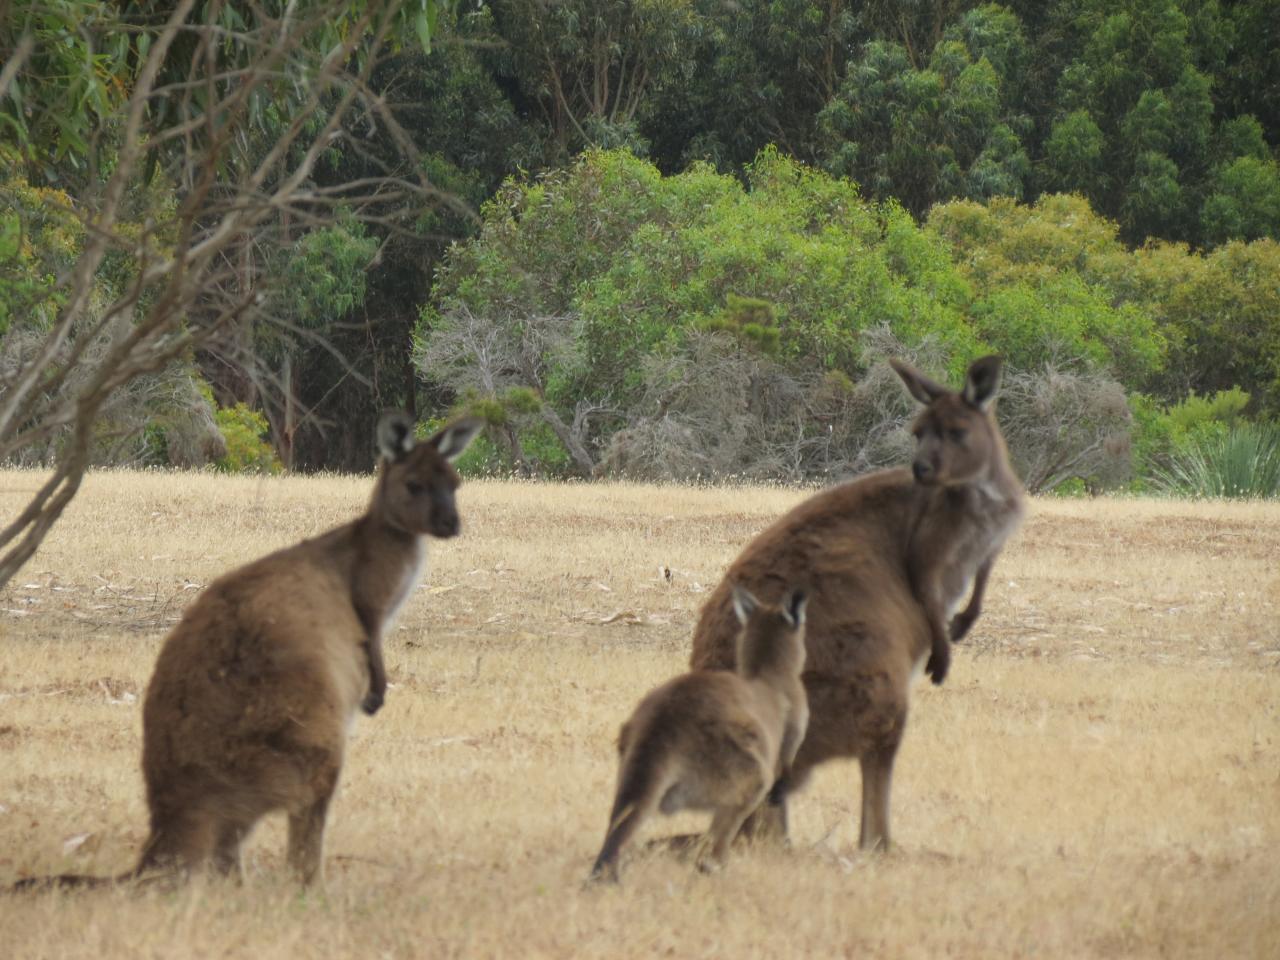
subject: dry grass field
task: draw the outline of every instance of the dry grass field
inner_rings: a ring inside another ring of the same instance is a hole
[[[793,848],[736,851],[726,871],[708,878],[662,854],[626,860],[620,888],[582,889],[605,826],[613,787],[615,730],[645,690],[684,668],[695,612],[729,560],[754,533],[804,495],[797,491],[469,482],[459,494],[464,536],[432,548],[431,570],[386,644],[391,686],[383,712],[357,722],[328,837],[326,890],[302,894],[283,871],[283,818],[270,819],[250,842],[246,885],[199,879],[185,888],[0,895],[0,953],[9,958],[290,957],[1280,957],[1280,505],[1194,504],[1128,500],[1040,501],[998,564],[983,617],[940,689],[921,682],[894,783],[894,852],[874,858],[857,853],[858,771],[855,763],[824,766],[792,805]],[[56,871],[111,873],[131,866],[147,829],[140,771],[140,699],[164,633],[198,589],[225,570],[354,516],[371,490],[368,478],[258,479],[200,475],[107,473],[94,475],[39,554],[0,596],[0,882]],[[0,471],[0,518],[14,514],[38,476]],[[687,829],[704,821],[684,817],[655,824],[649,834]]]

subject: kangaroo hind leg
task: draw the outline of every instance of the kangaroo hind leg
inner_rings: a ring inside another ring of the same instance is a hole
[[[252,824],[232,819],[223,819],[216,825],[213,858],[214,868],[221,874],[232,877],[238,882],[243,882],[244,874],[241,853],[243,843],[252,828]]]
[[[207,864],[215,851],[217,819],[212,813],[198,807],[188,807],[180,810],[153,813],[150,836],[143,850],[135,874],[140,877],[153,871],[184,874]]]
[[[876,748],[869,751],[860,758],[862,777],[862,806],[859,845],[860,849],[871,851],[887,851],[890,845],[889,812],[892,776],[897,747],[896,742],[892,745]]]
[[[288,816],[287,862],[304,886],[323,885],[323,856],[324,836],[328,810],[336,789],[341,766],[340,761],[328,760],[321,763],[311,779],[311,788],[289,805]]]
[[[625,759],[611,815],[611,822],[589,878],[590,881],[618,882],[618,858],[623,848],[643,821],[651,815],[660,802],[678,794],[679,776],[663,770],[663,765],[634,754]]]
[[[765,800],[768,790],[767,784],[763,783],[745,802],[717,807],[713,816],[704,847],[697,864],[700,871],[708,873],[721,868],[725,865],[731,844],[746,820]]]

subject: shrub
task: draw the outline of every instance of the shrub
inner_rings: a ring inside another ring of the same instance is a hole
[[[231,407],[217,409],[215,416],[218,427],[226,443],[227,453],[216,462],[217,469],[227,472],[254,472],[275,474],[282,470],[282,465],[267,438],[269,426],[265,416],[240,402]]]
[[[1193,394],[1176,404],[1163,408],[1150,397],[1139,394],[1129,398],[1135,422],[1133,453],[1133,463],[1137,488],[1141,489],[1158,475],[1169,471],[1175,456],[1189,453],[1198,445],[1208,440],[1225,438],[1232,429],[1246,423],[1244,413],[1250,402],[1250,395],[1237,386],[1205,396]]]
[[[1280,495],[1280,428],[1270,424],[1241,423],[1222,434],[1205,436],[1191,442],[1186,449],[1174,455],[1168,469],[1156,471],[1155,479],[1158,487],[1172,494],[1183,496],[1225,498],[1274,498]]]
[[[1026,488],[1032,493],[1049,492],[1069,481],[1080,481],[1089,490],[1117,485],[1128,478],[1130,466],[1130,433],[1133,419],[1122,386],[1096,371],[1060,369],[1048,364],[1037,372],[1009,372],[1002,387],[999,408],[1001,425],[1009,446],[1011,458]]]
[[[671,177],[626,153],[589,151],[572,168],[531,183],[512,183],[486,209],[479,237],[452,249],[417,331],[416,356],[423,373],[469,409],[484,403],[492,437],[520,469],[553,473],[568,468],[582,477],[610,471],[648,477],[823,476],[878,459],[879,434],[853,436],[850,425],[872,409],[859,382],[855,403],[832,388],[839,378],[865,380],[880,357],[868,348],[883,327],[907,353],[929,344],[940,360],[933,372],[953,381],[984,348],[965,315],[970,294],[941,239],[923,230],[897,205],[866,203],[855,187],[767,150],[746,171],[746,184],[700,165]],[[539,398],[539,404],[511,405],[523,395]]]
[[[1192,395],[1168,409],[1167,415],[1174,444],[1178,445],[1210,435],[1219,435],[1245,422],[1244,413],[1250,401],[1250,395],[1236,385],[1228,390],[1223,390],[1207,396]]]

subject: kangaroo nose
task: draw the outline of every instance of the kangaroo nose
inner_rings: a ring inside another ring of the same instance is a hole
[[[933,474],[933,469],[927,462],[918,460],[913,462],[912,469],[916,482],[925,482],[931,478]]]
[[[455,536],[460,532],[460,524],[458,516],[455,512],[434,517],[433,528],[433,532],[436,537],[441,538],[447,538]]]

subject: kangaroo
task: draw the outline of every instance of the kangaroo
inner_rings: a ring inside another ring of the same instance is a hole
[[[745,820],[789,769],[808,723],[808,709],[801,677],[805,658],[804,627],[806,598],[799,592],[792,593],[780,607],[763,607],[748,590],[734,587],[730,599],[736,619],[736,670],[696,671],[679,676],[648,694],[620,730],[618,784],[607,833],[590,878],[617,882],[619,852],[655,807],[667,815],[684,809],[713,811],[713,819],[697,863],[704,872],[724,865],[729,845]]]
[[[767,602],[779,597],[798,576],[810,585],[805,684],[812,721],[790,770],[742,832],[748,836],[786,836],[786,795],[803,784],[813,767],[833,758],[858,758],[862,772],[861,849],[889,848],[889,799],[894,760],[905,728],[912,680],[922,664],[935,685],[943,682],[950,666],[952,642],[961,640],[978,618],[994,560],[1024,514],[1024,496],[993,413],[1002,364],[998,357],[985,357],[970,365],[962,392],[953,393],[901,362],[890,361],[912,396],[925,406],[911,427],[917,443],[912,467],[876,472],[826,490],[806,500],[764,530],[740,554],[703,607],[693,636],[692,668],[730,668],[735,661],[732,597],[735,584],[745,586]],[[954,614],[969,589],[972,593],[964,609]]]
[[[150,815],[150,834],[135,868],[117,877],[60,876],[22,881],[17,888],[103,884],[138,878],[150,872],[182,875],[208,863],[221,873],[242,877],[241,845],[261,816],[282,808],[288,813],[287,860],[305,886],[322,882],[322,847],[327,811],[339,779],[348,730],[358,707],[372,715],[382,705],[386,688],[382,638],[424,571],[426,537],[450,538],[461,530],[454,497],[460,480],[452,465],[481,428],[481,420],[454,422],[425,442],[415,443],[409,417],[388,412],[377,425],[381,465],[368,511],[357,520],[231,571],[210,585],[189,607],[162,646],[144,701],[142,766]]]

